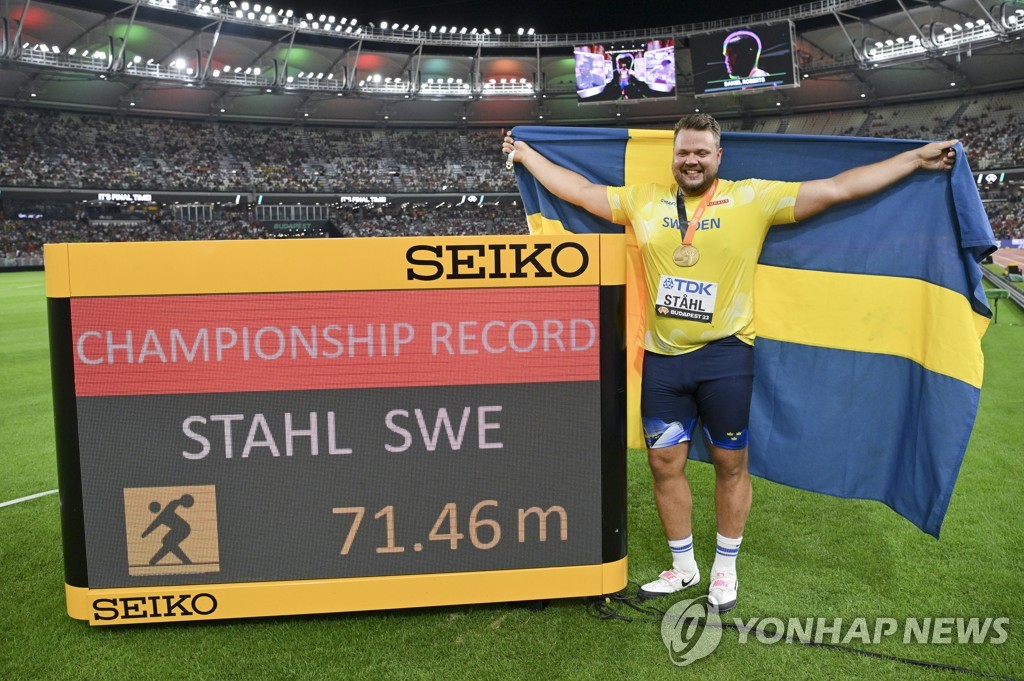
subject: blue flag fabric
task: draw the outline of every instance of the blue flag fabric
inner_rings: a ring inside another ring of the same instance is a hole
[[[755,283],[755,387],[750,426],[750,471],[754,475],[802,489],[842,497],[882,501],[924,531],[938,537],[977,413],[983,370],[980,341],[990,317],[978,262],[995,248],[994,236],[960,145],[952,173],[920,171],[869,198],[843,204],[798,224],[771,228],[764,244]],[[878,161],[923,144],[917,141],[724,133],[720,176],[727,179],[759,178],[797,181],[829,177],[850,168]],[[511,132],[555,162],[602,184],[618,185],[653,181],[671,185],[671,131],[542,127],[518,127]],[[619,232],[623,229],[555,198],[518,165],[515,170],[532,232]],[[637,398],[630,396],[630,446],[641,446]],[[702,443],[695,441],[690,457],[708,460]],[[631,394],[639,384],[635,374],[630,383]]]

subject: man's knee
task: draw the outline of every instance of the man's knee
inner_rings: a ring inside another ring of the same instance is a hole
[[[648,462],[655,481],[660,481],[682,476],[688,450],[688,442],[672,446],[648,449]]]
[[[717,478],[727,480],[738,479],[747,475],[748,469],[748,457],[746,448],[735,450],[711,447],[711,457]]]

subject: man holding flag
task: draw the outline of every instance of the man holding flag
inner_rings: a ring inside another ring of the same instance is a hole
[[[715,499],[718,530],[716,557],[710,573],[709,605],[722,613],[736,607],[738,588],[736,562],[752,498],[747,456],[748,426],[753,379],[753,274],[769,227],[807,219],[839,203],[870,196],[920,169],[951,170],[955,158],[954,141],[930,143],[877,162],[847,170],[830,178],[791,183],[756,179],[730,181],[717,178],[722,155],[720,125],[707,114],[690,114],[675,124],[672,165],[674,185],[642,184],[612,187],[595,183],[575,172],[553,163],[524,142],[506,135],[502,150],[512,161],[520,162],[550,193],[595,215],[633,230],[640,250],[647,290],[642,387],[640,407],[657,508],[673,558],[673,566],[641,588],[641,596],[655,597],[680,591],[700,583],[700,573],[694,558],[691,522],[692,498],[684,467],[698,419],[702,422],[716,478]]]

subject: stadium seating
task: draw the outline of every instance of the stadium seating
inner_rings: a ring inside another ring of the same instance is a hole
[[[266,125],[214,121],[102,116],[65,111],[10,107],[0,110],[0,136],[6,143],[0,162],[0,190],[6,187],[326,194],[366,192],[381,194],[516,193],[514,178],[504,167],[497,152],[500,130],[367,128]],[[955,136],[962,140],[973,170],[1003,169],[1024,167],[1024,117],[1024,91],[963,100],[955,99],[866,110],[851,110],[755,120],[723,120],[723,129],[804,134],[837,134],[926,139]],[[0,215],[0,257],[35,256],[42,243],[62,241],[252,238],[274,236],[247,216],[227,213],[211,220],[187,223],[162,212],[145,220],[88,222],[69,218],[75,211],[67,209],[62,217],[37,220]],[[333,208],[332,219],[347,236],[414,234],[511,233],[526,231],[520,207],[507,201],[499,205],[452,207],[441,200],[430,205],[405,203],[369,209]],[[1018,185],[982,189],[985,202],[997,239],[1024,239],[1024,193]]]

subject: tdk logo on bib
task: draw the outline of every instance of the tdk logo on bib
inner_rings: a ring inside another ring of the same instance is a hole
[[[716,285],[712,283],[680,279],[676,278],[672,283],[673,290],[685,293],[693,293],[701,295],[713,295],[713,289]]]
[[[656,313],[660,316],[672,317],[704,323],[712,323],[717,293],[717,283],[685,279],[662,274],[659,285],[659,290],[655,306]]]

